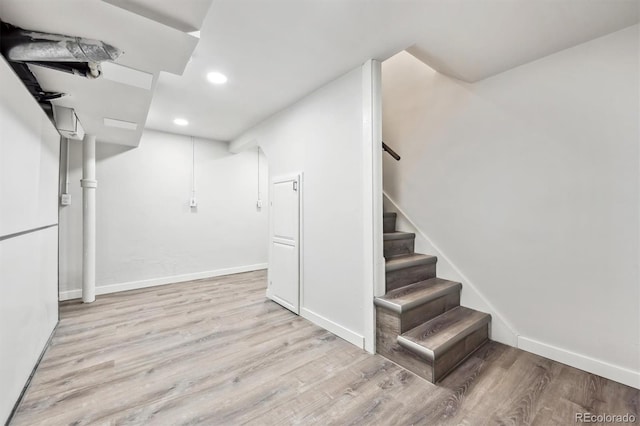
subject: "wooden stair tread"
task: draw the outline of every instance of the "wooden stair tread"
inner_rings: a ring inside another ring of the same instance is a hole
[[[376,344],[377,352],[432,383],[438,382],[472,354],[489,339],[490,315],[460,306],[461,283],[438,278],[436,274],[437,257],[415,252],[416,234],[411,232],[402,232],[397,229],[397,213],[386,211],[383,215],[383,254],[385,258],[385,287],[387,292],[384,296],[373,298],[376,309]]]
[[[383,296],[374,299],[375,305],[388,309],[396,313],[401,314],[419,306],[453,292],[460,291],[462,286],[461,283],[451,281],[439,278],[434,278],[408,285],[391,291]]]
[[[423,254],[415,253],[411,253],[413,254],[401,255],[386,259],[385,268],[387,272],[395,271],[399,269],[408,268],[414,266],[431,264],[437,262],[437,257]]]
[[[490,320],[490,315],[485,313],[464,307],[458,306],[429,321],[418,326],[401,335],[398,336],[397,341],[399,345],[428,361],[433,363],[434,359],[444,353],[451,347],[475,331],[488,324]]]
[[[414,239],[415,237],[415,233],[412,233],[396,231],[394,232],[383,233],[383,239],[387,241],[390,240],[410,239]]]

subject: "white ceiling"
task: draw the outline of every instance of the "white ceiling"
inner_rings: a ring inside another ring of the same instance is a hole
[[[212,5],[201,29],[201,40],[182,77],[160,74],[146,126],[156,129],[222,140],[231,140],[243,131],[325,83],[337,77],[372,57],[387,57],[411,45],[413,41],[402,27],[409,8],[390,1],[260,0],[216,0]],[[218,70],[226,74],[230,80],[223,86],[212,86],[205,78],[210,70]],[[171,121],[178,116],[186,118],[191,123],[185,128],[176,126]]]
[[[190,0],[177,3],[176,0],[102,0],[104,1],[155,21],[167,25],[184,32],[189,32],[196,31],[200,29],[207,12],[211,4],[211,0]]]
[[[636,0],[493,0],[478,0],[474,1],[436,2],[424,9],[424,28],[417,35],[416,42],[409,52],[438,71],[467,82],[474,82],[576,45],[638,23],[640,2]]]
[[[87,132],[96,134],[99,141],[137,146],[144,122],[150,128],[227,141],[317,88],[371,58],[383,60],[404,49],[439,71],[468,82],[473,82],[572,46],[637,23],[640,0],[241,0],[149,0],[0,0],[0,18],[25,29],[99,39],[125,51],[116,63],[151,74],[153,78],[151,91],[104,79],[89,80],[38,67],[31,67],[44,89],[70,93],[56,103],[74,108]],[[136,131],[104,127],[104,117],[138,123]],[[211,70],[221,71],[230,78],[225,86],[213,86],[207,82],[206,75]],[[179,127],[172,123],[177,116],[189,120],[189,127]],[[186,33],[201,27],[201,39]]]
[[[215,0],[201,28],[201,40],[183,76],[161,73],[147,120],[147,127],[221,140],[232,140],[244,131],[325,83],[371,58],[383,60],[405,48],[437,70],[465,81],[473,82],[638,22],[639,0],[421,0],[405,1],[383,0]],[[230,79],[225,86],[213,86],[206,81],[206,74],[212,70],[223,71]],[[188,127],[178,127],[171,122],[176,117],[186,118],[190,123]]]
[[[49,91],[63,92],[69,94],[53,103],[74,108],[86,132],[95,134],[99,141],[137,146],[141,135],[149,108],[155,82],[160,71],[181,74],[199,39],[182,31],[150,19],[144,16],[99,0],[1,0],[0,5],[0,16],[2,20],[25,29],[101,40],[124,51],[123,55],[114,62],[120,65],[151,74],[153,81],[151,89],[147,90],[102,78],[90,80],[62,72],[36,66],[30,67],[43,89]],[[137,130],[127,130],[104,126],[104,117],[137,123]],[[191,1],[196,5],[192,9],[207,11],[202,5],[203,0],[181,0],[188,10]],[[160,16],[170,5],[160,2],[155,13]],[[197,19],[190,25],[199,25],[201,20]]]

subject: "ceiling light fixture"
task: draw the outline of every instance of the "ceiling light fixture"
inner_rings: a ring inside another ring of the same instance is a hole
[[[189,123],[186,119],[182,118],[176,118],[173,120],[174,124],[175,124],[179,126],[187,126]]]
[[[227,82],[228,78],[223,74],[219,72],[215,71],[207,73],[207,78],[212,84],[221,85],[219,84],[224,84]]]

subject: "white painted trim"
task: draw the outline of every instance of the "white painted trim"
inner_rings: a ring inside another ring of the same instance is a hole
[[[373,132],[373,193],[374,197],[373,202],[374,226],[374,255],[375,259],[374,284],[374,296],[383,296],[386,292],[386,278],[384,253],[383,222],[384,205],[383,200],[383,165],[382,134],[382,74],[381,63],[378,61],[374,61],[374,67],[372,75],[373,101],[373,118],[372,122]]]
[[[271,183],[281,183],[294,180],[299,181],[301,173],[291,173],[293,174],[282,175],[272,178]]]
[[[409,217],[387,193],[383,191],[384,197],[392,204],[394,208],[427,243],[432,246],[435,251],[438,258],[444,260],[460,278],[464,286],[470,288],[482,301],[490,311],[492,318],[492,328],[495,328],[497,319],[502,324],[500,337],[491,335],[492,339],[511,346],[517,347],[517,339],[519,334],[514,326],[495,308],[484,294],[473,283],[451,260]]]
[[[279,297],[272,294],[269,288],[268,288],[266,293],[266,297],[274,302],[291,311],[294,313],[298,313],[296,311],[296,307],[290,303]]]
[[[269,266],[266,262],[259,264],[255,264],[195,273],[186,274],[164,277],[135,281],[105,285],[96,287],[96,294],[99,295],[164,285],[184,282],[215,277],[265,269]],[[76,290],[59,291],[59,301],[81,298],[82,294],[82,289],[74,289]]]
[[[588,372],[635,388],[640,390],[640,372],[615,365],[561,348],[518,335],[518,348]]]
[[[363,236],[363,269],[364,337],[364,349],[371,353],[375,353],[375,311],[373,303],[374,296],[384,294],[384,290],[378,295],[380,286],[384,286],[383,252],[382,201],[381,112],[381,66],[379,62],[374,60],[369,60],[362,65],[362,107],[363,121],[362,146],[363,172],[362,176],[363,188],[362,192],[363,212],[362,224]]]
[[[373,135],[373,196],[374,232],[374,261],[373,296],[381,296],[385,294],[386,290],[386,277],[384,251],[383,226],[383,215],[384,211],[383,202],[383,176],[382,125],[382,73],[381,62],[373,61],[374,66],[372,76],[372,86],[373,100],[372,111],[373,117],[372,121]],[[372,306],[371,316],[373,323],[373,329],[370,336],[371,342],[370,347],[373,354],[376,350],[376,309]]]
[[[298,199],[299,207],[298,252],[299,282],[298,305],[300,310],[304,305],[304,232],[304,187],[305,183],[304,178],[304,172],[300,171],[298,174],[298,193],[299,197]]]
[[[364,337],[332,321],[305,308],[301,308],[301,316],[306,319],[323,328],[350,343],[360,348],[364,348]]]

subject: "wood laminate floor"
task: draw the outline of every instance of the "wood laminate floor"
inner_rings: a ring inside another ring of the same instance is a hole
[[[640,391],[517,349],[492,342],[484,346],[437,387],[377,355],[371,355],[265,299],[266,273],[261,271],[101,296],[90,306],[74,301],[61,303],[60,325],[10,425],[196,425],[283,424],[476,425],[573,425],[576,412],[600,414],[639,414]]]

